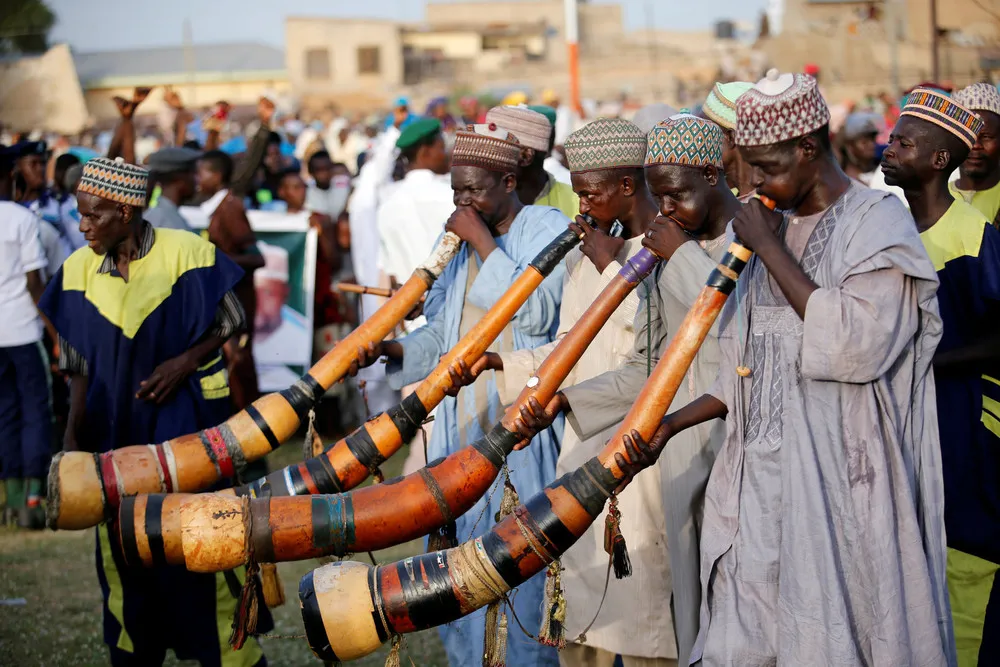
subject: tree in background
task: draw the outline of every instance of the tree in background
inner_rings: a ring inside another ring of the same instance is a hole
[[[55,15],[43,0],[0,0],[0,53],[38,53],[46,51],[48,47],[48,34],[55,23]]]

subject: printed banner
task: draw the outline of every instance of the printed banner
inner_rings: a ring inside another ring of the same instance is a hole
[[[317,234],[309,225],[309,213],[291,214],[278,212],[248,211],[247,215],[256,236],[258,248],[266,264],[253,273],[257,302],[254,328],[253,349],[260,391],[267,393],[287,388],[306,372],[311,365],[313,346],[313,315]],[[203,207],[181,207],[180,212],[194,229],[207,230],[209,217]]]

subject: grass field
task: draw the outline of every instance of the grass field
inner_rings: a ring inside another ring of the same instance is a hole
[[[24,532],[0,528],[0,600],[23,598],[27,601],[23,606],[0,605],[0,665],[22,667],[100,666],[109,663],[102,641],[101,602],[94,561],[94,532]],[[316,561],[278,564],[285,591],[286,605],[272,610],[276,624],[274,635],[303,635],[297,596],[298,581],[306,572],[318,566]],[[423,667],[447,667],[442,646],[435,629],[407,636],[402,655],[402,664]],[[262,643],[271,665],[294,667],[323,665],[312,654],[304,639],[264,638]],[[373,554],[379,563],[388,562],[418,553],[423,543],[416,541]],[[301,446],[290,442],[268,460],[273,469],[301,459]],[[388,650],[385,646],[380,652],[349,664],[361,667],[382,667]],[[398,474],[407,452],[403,449],[382,467],[387,479]],[[168,654],[167,665],[192,665],[196,663],[178,661]],[[356,559],[368,561],[366,553]]]

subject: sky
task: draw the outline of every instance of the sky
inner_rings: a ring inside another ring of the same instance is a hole
[[[50,37],[52,42],[67,42],[79,52],[162,46],[176,46],[182,44],[184,20],[190,19],[193,43],[213,43],[243,41],[258,41],[280,47],[284,45],[284,18],[288,16],[306,16],[370,18],[393,18],[406,21],[422,20],[426,0],[251,0],[45,0],[57,16],[57,23]],[[649,16],[654,27],[676,30],[705,29],[720,17],[741,20],[755,19],[764,8],[766,0],[712,0],[708,2],[691,2],[687,0],[618,0],[624,8],[626,25],[632,29],[645,27]],[[598,4],[613,4],[615,0],[591,0]]]

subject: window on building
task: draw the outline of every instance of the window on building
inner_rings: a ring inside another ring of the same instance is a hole
[[[326,80],[330,79],[330,57],[328,49],[324,48],[316,48],[314,49],[307,49],[305,53],[305,75],[308,80]]]
[[[358,47],[358,74],[380,74],[380,48],[377,46]]]

